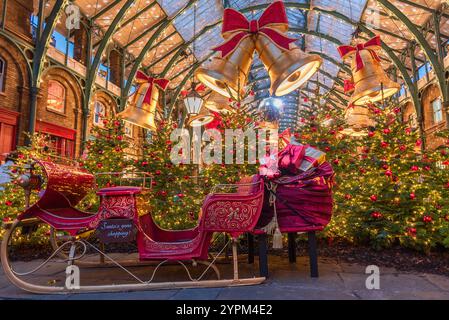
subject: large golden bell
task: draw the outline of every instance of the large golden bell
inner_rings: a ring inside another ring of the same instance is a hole
[[[371,117],[370,119],[368,108],[357,105],[347,109],[345,116],[345,119],[349,127],[342,132],[347,135],[356,136],[363,136],[368,134],[367,129],[370,127],[375,126],[375,123]]]
[[[203,126],[212,122],[214,119],[213,115],[206,108],[202,108],[199,114],[194,115],[190,115],[187,121],[187,125],[192,127],[196,127]]]
[[[204,105],[208,110],[220,113],[230,113],[235,112],[235,110],[229,106],[229,103],[228,98],[216,92],[212,92],[207,99]]]
[[[253,37],[246,37],[231,54],[224,58],[218,57],[214,57],[209,65],[198,68],[195,74],[198,80],[208,87],[224,96],[229,98],[231,97],[236,98],[244,94],[244,87],[246,84],[251,65],[253,60],[253,56],[255,48]]]
[[[355,89],[353,94],[350,100],[350,104],[357,105],[365,105],[370,102],[373,103],[384,99],[393,95],[399,91],[400,85],[390,80],[382,68],[381,63],[372,57],[372,53],[368,50],[361,50],[359,53],[361,58],[364,63],[364,67],[358,71],[356,71],[357,66],[355,54],[352,60],[351,66],[354,79]]]
[[[130,97],[130,101],[128,107],[117,115],[123,120],[144,128],[150,130],[154,131],[158,128],[155,122],[156,110],[157,106],[159,97],[159,90],[156,85],[153,85],[149,83],[144,83],[139,86],[134,94]],[[152,90],[151,95],[151,102],[147,103],[143,102],[148,90]]]
[[[308,54],[304,52],[297,46],[293,44],[290,45],[291,50],[286,50],[279,48],[276,44],[263,34],[258,34],[256,42],[256,49],[260,58],[268,72],[271,82],[270,95],[283,96],[295,90],[301,86],[313,76],[318,70],[322,63],[322,59],[319,55]]]

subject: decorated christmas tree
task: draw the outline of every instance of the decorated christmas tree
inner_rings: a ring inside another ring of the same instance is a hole
[[[335,193],[336,213],[328,230],[328,235],[345,238],[357,242],[368,242],[377,248],[399,244],[425,250],[443,241],[438,229],[447,225],[441,210],[441,191],[433,185],[433,173],[435,166],[426,156],[422,156],[420,152],[421,141],[418,137],[417,132],[401,121],[400,110],[393,105],[382,108],[373,105],[369,107],[375,126],[367,130],[365,137],[359,139],[359,146],[356,150],[357,159],[350,159],[350,164],[340,171],[339,186]]]

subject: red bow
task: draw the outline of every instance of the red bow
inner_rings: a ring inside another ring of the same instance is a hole
[[[340,56],[344,59],[349,55],[355,52],[356,56],[356,72],[364,68],[364,63],[360,55],[360,51],[365,50],[369,50],[373,58],[377,61],[381,61],[375,50],[379,50],[381,47],[381,41],[380,36],[376,36],[364,43],[357,44],[355,47],[347,45],[339,46],[338,49]]]
[[[200,92],[204,92],[206,90],[206,86],[204,84],[200,84],[194,89],[195,91],[199,93]],[[192,90],[190,91],[188,90],[182,90],[181,93],[182,96],[185,97],[190,93],[194,90]]]
[[[152,86],[155,85],[159,86],[164,92],[168,86],[169,82],[169,80],[161,78],[155,78],[148,76],[144,73],[142,71],[138,71],[136,75],[136,79],[135,81],[137,84],[150,83],[151,85],[148,89],[145,97],[143,103],[147,103],[150,104],[152,96],[151,97],[152,90]]]
[[[214,118],[214,120],[205,126],[207,130],[208,129],[218,129],[218,127],[222,127],[223,125],[222,118],[220,114],[216,112],[212,111],[211,112]]]
[[[215,51],[220,51],[223,58],[233,52],[237,47],[241,41],[250,36],[259,33],[265,35],[279,47],[286,50],[290,50],[290,43],[294,42],[297,40],[287,37],[275,28],[288,28],[288,20],[284,5],[282,1],[277,1],[268,6],[259,19],[249,21],[242,13],[230,8],[225,9],[224,12],[222,30],[222,36],[226,39],[231,38],[221,45],[212,49]]]
[[[355,89],[355,85],[353,81],[351,80],[344,80],[344,92],[346,93],[351,92]]]

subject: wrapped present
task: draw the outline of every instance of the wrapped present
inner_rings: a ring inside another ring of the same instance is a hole
[[[303,172],[307,171],[314,167],[317,167],[325,162],[326,162],[326,154],[323,152],[317,149],[310,146],[311,145],[306,145],[305,154],[303,160],[299,166],[299,170]],[[302,146],[305,146],[304,145],[300,143],[293,137],[291,137],[291,141],[289,142],[293,145]]]
[[[289,144],[278,154],[279,160],[279,168],[282,172],[290,174],[298,174],[301,165],[304,160],[306,148],[306,146]]]
[[[300,165],[299,169],[304,172],[309,170],[314,167],[317,167],[322,164],[326,161],[326,154],[323,152],[310,146],[306,146],[305,154],[303,160]]]

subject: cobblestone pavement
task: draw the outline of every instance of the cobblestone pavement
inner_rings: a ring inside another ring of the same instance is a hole
[[[231,299],[235,300],[260,299],[300,300],[309,299],[449,299],[449,277],[428,274],[409,273],[399,272],[395,269],[380,267],[380,290],[367,290],[365,283],[368,276],[365,272],[366,266],[354,264],[340,263],[331,259],[323,258],[319,260],[320,278],[310,278],[307,257],[299,257],[296,264],[288,264],[288,259],[270,255],[270,277],[264,284],[256,286],[217,288],[146,291],[118,293],[75,294],[63,295],[37,295],[27,293],[11,285],[0,270],[0,299],[58,299],[63,300],[92,299],[159,299],[216,300]],[[117,282],[117,276],[112,268],[91,269],[82,270],[81,286],[85,283],[92,284],[111,283],[113,278]],[[33,279],[39,282],[64,281],[64,267],[55,270],[50,267],[44,272],[51,275],[45,277],[40,274]],[[182,269],[178,267],[166,267],[158,281],[163,280],[173,280],[175,276],[182,274]],[[258,264],[249,265],[243,260],[240,264],[240,271],[243,276],[257,276]],[[16,262],[16,270],[30,269],[39,262]],[[219,264],[220,269],[224,277],[231,278],[232,274],[230,264]],[[132,269],[138,274],[142,269],[149,270],[141,267]],[[126,276],[118,277],[124,281]]]

